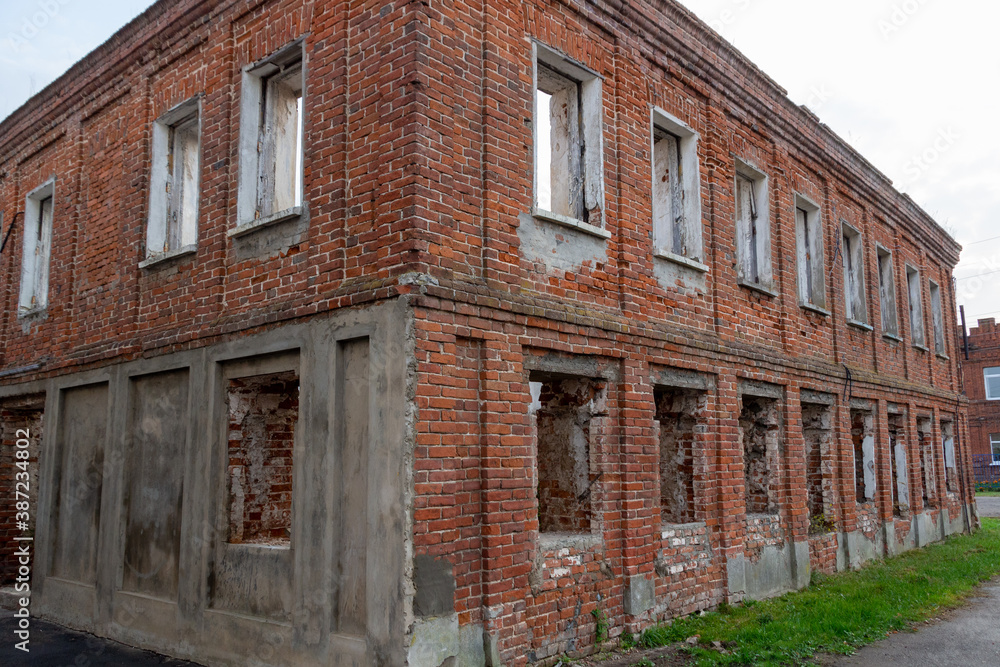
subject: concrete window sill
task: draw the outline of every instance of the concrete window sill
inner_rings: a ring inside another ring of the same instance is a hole
[[[751,282],[739,279],[738,284],[742,287],[752,290],[773,298],[777,298],[779,294],[763,284]]]
[[[28,309],[19,309],[17,317],[20,319],[37,319],[43,317],[47,311],[47,305]]]
[[[804,310],[808,311],[827,317],[831,316],[831,312],[821,307],[811,303],[800,303],[800,307]]]
[[[913,348],[922,352],[927,353],[930,351],[927,347],[921,344],[913,344],[912,346]]]
[[[584,233],[603,239],[608,239],[612,236],[608,231],[579,220],[551,212],[541,209],[536,208],[532,210],[532,216],[538,219],[545,220],[568,228],[575,229]]]
[[[561,533],[542,533],[539,537],[539,547],[546,551],[564,548],[571,548],[583,551],[598,547],[602,544],[602,539],[599,535],[585,534]]]
[[[895,334],[883,332],[882,336],[884,340],[890,341],[894,343],[901,343],[903,342],[902,338]]]
[[[873,331],[873,327],[866,323],[856,320],[848,319],[846,323],[850,326],[866,332],[870,332]]]
[[[163,264],[182,257],[195,254],[198,247],[194,244],[183,246],[174,250],[152,255],[138,264],[139,268],[144,269]]]
[[[710,273],[710,267],[700,262],[668,251],[664,249],[661,249],[653,252],[655,257],[701,273]]]
[[[227,232],[227,236],[231,238],[237,238],[254,232],[261,229],[299,218],[303,212],[303,206],[298,206],[258,219],[241,223],[236,227]]]
[[[949,361],[950,357],[946,354],[942,353],[936,353],[937,358],[938,358],[945,361]]]

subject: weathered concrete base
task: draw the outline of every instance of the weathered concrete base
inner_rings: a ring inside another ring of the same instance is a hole
[[[759,558],[755,561],[748,560],[743,553],[727,558],[728,587],[731,600],[736,601],[744,599],[763,599],[808,586],[810,580],[809,549],[808,541],[786,544],[781,547],[768,546],[763,548]]]
[[[408,360],[413,354],[412,310],[405,298],[362,309],[345,311],[200,348],[142,359],[23,385],[0,386],[0,397],[44,393],[46,397],[35,563],[31,608],[35,616],[132,645],[209,665],[341,666],[405,665],[407,628],[414,623],[404,581],[408,552],[406,490],[412,465],[413,414],[407,410]],[[301,396],[294,433],[290,536],[280,544],[238,544],[229,534],[227,378],[271,373],[289,363],[297,364]],[[481,628],[459,631],[456,619],[447,626],[450,653],[460,664],[478,666],[485,662]],[[428,629],[419,645],[429,661],[435,656]]]
[[[877,531],[875,540],[870,539],[859,531],[842,533],[838,541],[838,569],[858,569],[868,561],[883,557],[885,553],[885,529]],[[845,568],[839,568],[842,561]],[[843,561],[840,554],[843,549]]]

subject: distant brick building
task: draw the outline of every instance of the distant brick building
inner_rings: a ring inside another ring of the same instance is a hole
[[[32,605],[34,613],[116,639],[214,665],[551,665],[560,654],[593,650],[596,617],[606,617],[612,638],[682,614],[806,586],[812,570],[844,570],[974,526],[965,403],[959,389],[952,273],[960,248],[927,214],[708,27],[674,2],[460,3],[270,0],[162,0],[0,124],[0,214],[11,238],[0,258],[0,396],[6,498],[22,460],[38,475]],[[4,504],[4,546],[24,531]]]
[[[969,400],[969,450],[974,462],[976,481],[1000,481],[1000,331],[993,318],[978,320],[978,326],[970,328],[967,339],[968,359],[963,361],[962,366],[964,392]]]

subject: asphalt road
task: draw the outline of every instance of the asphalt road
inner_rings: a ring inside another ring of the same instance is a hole
[[[13,635],[18,623],[12,612],[3,608],[0,612],[0,664],[4,667],[83,667],[114,666],[145,667],[150,666],[199,667],[194,663],[172,659],[151,652],[138,650],[110,641],[31,618],[29,629],[30,637],[28,654],[15,648],[15,643],[21,641]]]

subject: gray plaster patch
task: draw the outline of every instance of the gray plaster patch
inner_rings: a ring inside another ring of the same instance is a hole
[[[625,604],[625,612],[630,615],[638,616],[648,611],[654,607],[655,603],[655,588],[653,580],[649,579],[644,575],[636,575],[628,578],[626,589]]]
[[[455,582],[451,563],[445,559],[426,555],[419,555],[414,558],[414,578],[415,594],[413,604],[414,614],[419,617],[436,617],[445,616],[454,612],[454,604]]]
[[[599,263],[607,263],[606,240],[574,229],[543,220],[539,220],[528,214],[520,214],[519,219],[518,236],[521,242],[521,255],[528,261],[535,265],[536,272],[543,273],[578,271],[585,266],[593,268]]]
[[[459,653],[460,637],[457,613],[443,617],[419,619],[415,622],[412,633],[407,662],[408,667],[442,667],[450,659],[454,665]]]

